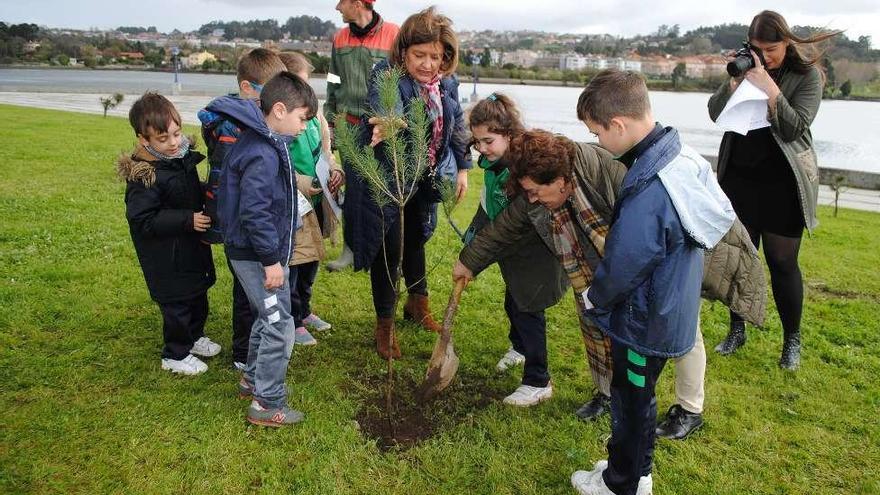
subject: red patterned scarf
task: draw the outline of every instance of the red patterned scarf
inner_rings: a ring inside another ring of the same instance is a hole
[[[421,97],[422,97],[426,104],[426,110],[430,121],[432,121],[431,136],[431,142],[428,150],[429,158],[429,164],[433,168],[436,162],[443,131],[443,109],[440,90],[440,76],[439,74],[428,83],[419,83]]]

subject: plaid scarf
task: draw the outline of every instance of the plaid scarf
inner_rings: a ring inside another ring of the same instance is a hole
[[[440,77],[439,74],[428,83],[419,83],[421,97],[425,101],[428,118],[432,121],[431,140],[428,151],[429,159],[429,163],[432,168],[436,163],[437,155],[442,137],[443,129],[443,110],[440,89]]]
[[[593,268],[589,265],[581,239],[578,235],[578,228],[584,233],[600,256],[604,255],[605,238],[609,230],[608,222],[595,211],[583,192],[577,185],[576,178],[572,178],[572,184],[575,184],[574,191],[568,202],[559,208],[551,210],[553,240],[559,257],[574,289],[577,293],[581,293],[591,285],[593,278]]]

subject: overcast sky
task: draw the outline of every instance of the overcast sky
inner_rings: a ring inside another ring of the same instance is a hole
[[[793,25],[812,25],[845,30],[852,40],[863,34],[872,36],[874,48],[880,45],[880,3],[876,0],[789,0],[771,3],[752,0],[659,0],[645,1],[625,0],[594,2],[587,0],[448,0],[437,3],[443,13],[451,17],[458,29],[533,30],[573,33],[605,33],[628,36],[653,32],[661,24],[679,24],[684,32],[695,27],[731,22],[748,23],[755,14],[766,7],[777,10]],[[156,26],[160,31],[168,32],[176,28],[187,32],[213,20],[244,20],[273,18],[284,22],[288,17],[306,14],[341,24],[335,0],[116,0],[0,0],[0,21],[11,23],[31,22],[52,27],[91,28],[114,28],[120,26]],[[399,24],[408,15],[432,4],[424,1],[398,0],[376,0],[376,9],[385,17]]]

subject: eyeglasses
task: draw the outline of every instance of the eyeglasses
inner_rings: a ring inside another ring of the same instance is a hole
[[[251,87],[255,92],[259,93],[262,91],[263,87],[263,85],[254,83],[255,82],[248,81]]]

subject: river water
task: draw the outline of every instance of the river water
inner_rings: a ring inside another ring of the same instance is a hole
[[[820,167],[855,170],[880,173],[880,103],[832,100],[824,101],[811,127]],[[0,69],[0,91],[90,93],[111,93],[138,94],[151,89],[165,93],[172,91],[173,74],[157,72],[98,70]],[[528,126],[542,128],[566,135],[575,140],[588,141],[593,139],[582,124],[577,121],[575,107],[581,88],[488,84],[477,84],[477,94],[483,98],[493,91],[505,92],[518,103]],[[680,131],[683,141],[704,154],[716,154],[723,133],[707,116],[708,93],[650,92],[655,118],[664,124],[674,126]],[[236,76],[209,74],[179,74],[179,80],[183,89],[182,94],[208,97],[236,91]],[[321,98],[326,93],[325,80],[314,78],[309,81]],[[460,97],[469,98],[474,89],[470,83],[461,85]]]

